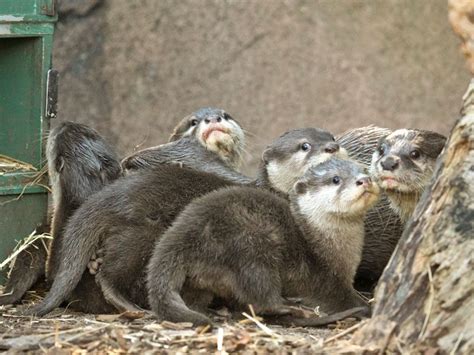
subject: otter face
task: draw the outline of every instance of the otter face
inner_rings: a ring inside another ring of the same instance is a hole
[[[201,144],[209,150],[216,153],[233,168],[238,168],[241,163],[241,157],[245,143],[245,136],[242,129],[235,119],[223,110],[214,108],[202,108],[182,120],[176,127],[169,141],[174,141],[186,136],[195,136]]]
[[[333,215],[342,218],[362,218],[367,211],[373,206],[378,199],[380,189],[376,184],[372,183],[371,179],[364,170],[364,168],[354,161],[334,158],[314,166],[310,167],[304,176],[295,184],[293,192],[296,197],[297,205],[300,212],[307,217],[312,224],[318,225],[323,218]]]
[[[376,150],[373,154],[370,170],[371,175],[380,187],[388,192],[403,193],[421,193],[428,184],[432,175],[435,166],[436,160],[443,148],[446,140],[444,136],[430,131],[401,129],[395,131],[386,137],[381,139]]]
[[[265,149],[262,157],[268,177],[269,181],[273,188],[282,192],[289,193],[297,180],[304,174],[308,167],[325,161],[335,156],[344,158],[347,157],[347,152],[335,142],[334,136],[327,131],[314,128],[309,128],[305,129],[297,129],[286,132]]]

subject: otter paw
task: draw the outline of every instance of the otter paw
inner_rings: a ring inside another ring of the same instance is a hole
[[[87,266],[90,274],[95,275],[99,272],[100,267],[103,262],[104,249],[98,249],[92,256]]]

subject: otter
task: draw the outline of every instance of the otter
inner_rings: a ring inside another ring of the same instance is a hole
[[[245,134],[238,122],[228,113],[219,108],[205,107],[182,119],[174,129],[168,144],[145,149],[126,157],[121,163],[126,170],[134,170],[152,165],[170,163],[180,163],[196,169],[203,169],[203,163],[213,172],[220,172],[219,166],[226,165],[230,171],[238,171],[242,161],[242,156],[245,145]],[[198,152],[182,143],[190,141],[182,138],[196,138],[201,145]],[[217,154],[217,156],[203,154],[204,149]],[[219,165],[213,164],[219,158]]]
[[[290,202],[270,192],[247,187],[236,187],[219,190],[198,199],[189,204],[157,243],[148,267],[149,304],[158,319],[176,322],[190,322],[194,325],[212,324],[210,319],[198,310],[190,310],[181,296],[183,286],[193,289],[194,306],[202,309],[207,307],[213,296],[233,301],[243,306],[252,304],[258,313],[278,315],[286,302],[286,297],[302,297],[305,305],[313,307],[320,306],[327,314],[367,305],[352,286],[354,276],[361,257],[364,234],[364,214],[377,201],[379,189],[364,172],[362,167],[352,161],[333,158],[308,169],[306,173],[296,182],[290,194]]]
[[[20,262],[14,266],[6,288],[7,293],[11,288],[15,292],[7,298],[0,297],[1,304],[6,304],[18,302],[26,291],[45,273],[48,283],[54,279],[57,269],[57,265],[61,256],[59,251],[62,243],[62,235],[66,222],[74,212],[88,197],[119,177],[121,173],[120,163],[116,154],[109,144],[93,129],[85,125],[66,121],[61,123],[51,131],[47,139],[46,150],[49,177],[52,188],[53,213],[51,231],[53,239],[49,244],[48,251],[43,247],[33,249],[29,248],[26,253],[22,253],[20,261],[26,258],[31,259],[33,263]],[[92,312],[97,309],[101,309],[107,304],[98,300],[99,306],[92,305],[84,308]],[[96,287],[94,279],[90,278],[88,283],[90,287]]]
[[[67,221],[76,209],[90,196],[121,176],[122,171],[118,157],[110,145],[93,129],[85,125],[66,121],[61,123],[51,131],[47,141],[46,150],[49,177],[52,188],[53,211],[52,230],[53,239],[46,269],[46,277],[51,280],[55,277],[57,270],[58,254],[62,241],[62,232]]]
[[[240,173],[223,161],[221,156],[203,146],[201,142],[196,139],[192,136],[186,136],[176,141],[141,150],[127,157],[122,160],[122,167],[126,173],[140,172],[144,169],[148,169],[158,167],[164,164],[175,164],[197,170],[217,175],[227,179],[236,183],[252,183],[252,179]]]
[[[443,135],[431,131],[415,129],[400,129],[381,139],[376,150],[373,154],[370,172],[376,182],[383,190],[390,201],[390,206],[400,217],[403,223],[406,223],[413,213],[416,205],[421,195],[430,182],[437,159],[445,145],[446,139]]]
[[[46,269],[45,265],[48,253],[42,245],[35,245],[19,255],[6,284],[4,295],[0,295],[0,305],[18,302],[27,290],[48,271],[46,276],[50,282],[54,278],[57,260],[61,257],[58,251],[61,240],[61,232],[68,219],[86,198],[120,176],[120,164],[114,151],[98,133],[88,126],[66,121],[55,128],[49,134],[46,152],[53,194],[53,240]],[[222,162],[228,162],[234,166],[239,166],[245,140],[243,131],[236,120],[221,109],[205,108],[197,111],[183,120],[176,126],[170,139],[174,142],[160,147],[160,163],[176,163],[185,164],[195,168],[209,166],[209,170],[219,172],[230,179],[242,183],[249,182],[250,179],[238,173]],[[98,263],[102,259],[98,258],[89,264],[91,273],[95,273]],[[75,308],[81,310],[92,310],[76,302]],[[193,132],[198,126],[196,122],[205,122],[205,127]],[[201,137],[198,141],[191,139],[193,135]],[[125,171],[130,171],[127,165]],[[91,282],[90,287],[96,286]],[[155,161],[159,155],[155,154]]]
[[[362,259],[357,272],[354,285],[358,291],[372,292],[393,252],[403,231],[403,225],[397,213],[394,212],[390,206],[390,202],[386,196],[382,195],[376,205],[368,211],[365,221],[365,238]],[[368,168],[370,168],[373,153],[381,140],[393,132],[389,129],[370,125],[372,126],[363,127],[349,130],[341,134],[336,136],[337,142],[347,150],[349,157],[361,163]]]
[[[105,298],[119,310],[136,309],[130,301],[143,308],[148,308],[145,270],[155,242],[170,225],[181,210],[194,199],[220,188],[236,185],[236,183],[216,175],[171,164],[148,169],[138,174],[131,174],[121,178],[88,199],[71,218],[66,228],[64,242],[60,255],[62,259],[59,271],[47,296],[41,304],[33,308],[30,313],[44,315],[59,305],[77,286],[94,251],[100,247],[104,253],[103,262],[96,276],[97,282],[101,285]],[[287,151],[287,155],[297,155],[300,160],[310,161],[319,154],[323,154],[328,146],[333,148],[335,153],[339,151],[332,135],[326,131],[314,129],[302,129],[296,134],[286,135],[286,139],[292,140],[291,149]],[[96,296],[90,293],[82,295],[84,298]]]

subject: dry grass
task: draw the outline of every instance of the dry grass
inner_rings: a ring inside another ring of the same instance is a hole
[[[0,175],[7,172],[24,171],[37,171],[37,170],[34,166],[30,164],[16,159],[5,155],[0,154]]]
[[[41,295],[30,291],[23,305],[0,307],[0,351],[7,350],[14,352],[23,351],[34,353],[54,352],[75,353],[93,352],[98,353],[141,353],[150,351],[167,353],[184,352],[221,353],[221,354],[244,351],[261,353],[274,352],[321,352],[325,339],[333,344],[336,339],[347,339],[358,323],[351,319],[325,328],[291,328],[266,324],[256,316],[247,314],[245,320],[235,321],[225,316],[215,316],[214,320],[220,325],[217,329],[201,328],[192,328],[190,324],[165,322],[159,323],[152,317],[141,313],[127,313],[119,315],[96,315],[77,313],[62,309],[58,309],[49,316],[44,318],[25,317],[21,315],[21,309],[29,305],[33,300],[38,301]]]

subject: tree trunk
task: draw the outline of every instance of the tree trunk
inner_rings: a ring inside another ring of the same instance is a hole
[[[474,0],[448,0],[449,8],[449,19],[454,31],[460,38],[462,42],[461,45],[461,50],[465,57],[466,58],[468,67],[472,74],[474,74]]]
[[[457,353],[470,354],[474,353],[474,151],[474,78],[464,98],[463,117],[457,121],[435,170],[432,184],[422,196],[412,218],[409,222],[395,251],[379,282],[375,295],[373,318],[365,322],[353,336],[349,343],[340,344],[332,350],[349,350],[375,353],[386,351],[400,352]]]

